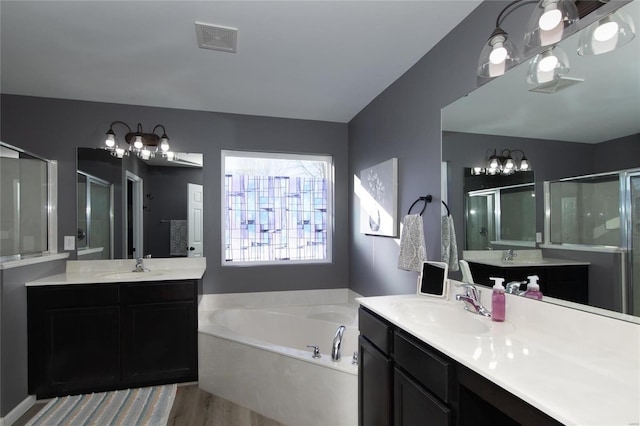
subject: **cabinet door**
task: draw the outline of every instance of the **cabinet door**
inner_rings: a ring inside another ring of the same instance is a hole
[[[420,426],[428,424],[435,426],[446,426],[451,424],[451,410],[421,386],[404,374],[396,368],[394,370],[394,426]]]
[[[385,356],[366,339],[360,336],[359,343],[359,426],[380,426],[392,424],[391,419],[392,389],[392,363],[390,359]]]
[[[197,369],[196,310],[194,301],[133,305],[126,306],[126,323],[124,329],[124,357],[125,381],[140,384],[165,383],[169,380],[186,381],[197,380]]]
[[[39,380],[34,391],[40,397],[70,393],[79,393],[92,389],[101,389],[119,382],[121,378],[120,345],[120,307],[94,307],[88,308],[54,309],[45,311],[43,327],[47,330],[43,356],[44,380]]]

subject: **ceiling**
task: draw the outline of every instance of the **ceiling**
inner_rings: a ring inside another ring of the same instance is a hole
[[[380,93],[412,66],[482,1],[81,1],[0,1],[1,32],[1,93],[290,118],[343,122],[348,122]],[[195,21],[238,28],[237,54],[197,48]]]
[[[536,85],[527,84],[528,62],[522,64],[443,109],[442,124],[444,130],[470,133],[532,138],[594,144],[640,133],[640,36],[636,35],[631,42],[611,52],[595,56],[578,56],[577,51],[580,34],[576,33],[559,44],[568,56],[570,68],[567,78],[585,80],[552,94],[545,94],[530,92]],[[637,32],[640,26],[640,1],[636,0],[622,7],[635,22]]]

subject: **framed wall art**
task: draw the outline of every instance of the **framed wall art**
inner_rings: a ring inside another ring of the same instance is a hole
[[[392,237],[398,237],[397,191],[398,173],[398,158],[393,158],[361,171],[360,176],[360,231],[365,234]]]

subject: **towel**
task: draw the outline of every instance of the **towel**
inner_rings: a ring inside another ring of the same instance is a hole
[[[187,247],[188,243],[187,232],[188,225],[186,220],[170,220],[170,256],[187,256]]]
[[[400,252],[398,260],[398,268],[404,270],[421,272],[422,266],[422,262],[426,261],[426,250],[423,227],[423,218],[418,214],[411,214],[405,216],[403,220],[403,227],[401,231],[400,244]]]
[[[441,245],[442,261],[448,264],[449,271],[459,271],[457,245],[453,217],[449,215],[442,216],[442,240]]]

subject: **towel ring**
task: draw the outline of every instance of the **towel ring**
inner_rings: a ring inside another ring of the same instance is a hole
[[[445,201],[441,200],[443,201],[441,201],[445,208],[446,208],[447,212],[447,216],[451,216],[449,207],[445,202]]]
[[[428,196],[423,196],[414,201],[412,205],[410,207],[407,214],[411,214],[411,211],[416,204],[421,201],[423,201],[424,205],[420,213],[419,214],[421,217],[424,212],[428,203],[432,201],[432,196],[430,195],[426,195]]]

